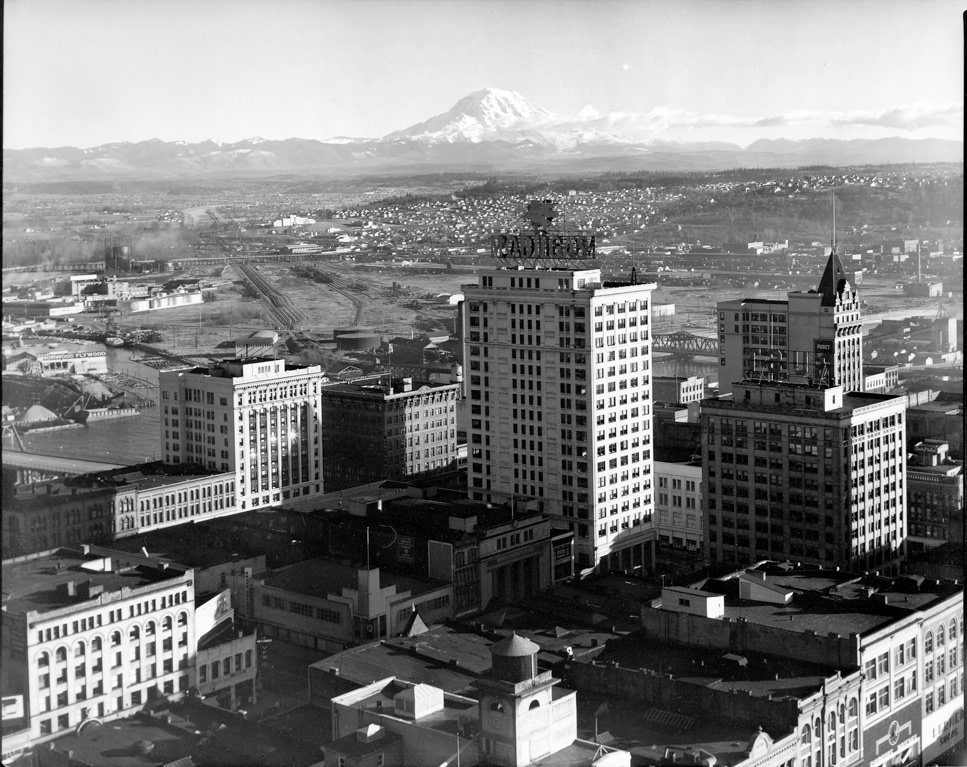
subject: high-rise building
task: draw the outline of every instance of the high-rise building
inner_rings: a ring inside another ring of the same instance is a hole
[[[786,300],[747,298],[718,303],[718,317],[721,373],[719,382],[721,395],[732,392],[733,384],[748,377],[840,386],[847,392],[863,390],[862,353],[862,324],[857,292],[850,282],[837,252],[833,246],[817,290],[788,292]]]
[[[546,513],[574,531],[578,568],[631,569],[650,565],[654,552],[652,462],[650,303],[655,284],[603,283],[599,268],[538,269],[522,267],[481,273],[478,285],[464,285],[465,385],[470,409],[468,437],[468,491],[474,500],[507,502],[522,497],[537,498]]]
[[[840,565],[858,570],[895,567],[905,555],[907,532],[906,502],[905,397],[845,391],[841,386],[819,389],[802,384],[741,382],[734,385],[733,399],[709,399],[702,402],[702,431],[704,439],[703,482],[707,503],[705,519],[706,553],[713,561],[744,565],[766,559],[788,559],[826,565]]]
[[[321,388],[326,380],[320,366],[297,366],[278,359],[254,358],[227,360],[188,370],[162,371],[159,376],[162,410],[162,432],[165,460],[169,463],[196,463],[217,471],[235,471],[237,507],[239,511],[278,504],[287,499],[322,492],[322,444],[319,408]]]
[[[377,376],[344,383],[331,384],[322,389],[322,424],[324,461],[323,478],[327,492],[385,479],[405,480],[455,468],[457,456],[456,441],[456,404],[460,384],[414,383],[411,378],[392,379],[387,376]]]

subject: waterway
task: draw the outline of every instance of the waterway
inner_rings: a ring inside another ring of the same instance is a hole
[[[24,435],[24,445],[28,452],[129,465],[163,458],[163,448],[159,427],[159,405],[143,409],[138,415],[94,421],[80,429],[71,429]],[[106,348],[107,366],[110,371],[147,381],[148,387],[141,392],[147,398],[158,402],[158,371],[135,360],[144,353],[123,348]],[[80,349],[88,351],[105,348],[99,345],[79,345],[60,342],[58,349]]]

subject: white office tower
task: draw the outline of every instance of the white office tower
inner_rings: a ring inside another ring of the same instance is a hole
[[[537,502],[554,521],[574,531],[578,569],[627,570],[652,567],[654,542],[652,488],[652,449],[650,303],[655,284],[602,283],[600,268],[529,268],[521,267],[482,272],[478,285],[464,285],[465,384],[470,408],[468,490],[471,499],[498,502]]]
[[[207,367],[161,372],[159,379],[162,406],[161,423],[165,460],[170,463],[198,463],[210,469],[236,472],[237,508],[241,511],[279,504],[290,498],[321,493],[323,489],[321,476],[322,448],[320,410],[321,388],[326,379],[319,366],[300,366],[269,358],[222,360]]]

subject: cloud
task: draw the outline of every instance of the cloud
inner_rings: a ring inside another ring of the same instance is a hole
[[[953,126],[963,122],[963,103],[950,102],[945,104],[937,104],[921,103],[894,107],[876,112],[868,111],[849,112],[843,117],[832,119],[833,124],[853,124],[885,127],[911,131],[926,128],[941,126]]]
[[[589,105],[576,115],[559,123],[577,123],[585,128],[627,134],[655,135],[678,130],[690,130],[706,128],[765,129],[788,127],[809,127],[815,130],[853,128],[879,128],[905,132],[914,132],[926,129],[941,129],[946,132],[959,131],[963,123],[963,105],[956,102],[942,103],[918,103],[894,106],[880,110],[852,110],[848,111],[798,110],[772,115],[752,117],[715,113],[703,113],[667,106],[658,106],[644,113],[617,112],[602,114]]]

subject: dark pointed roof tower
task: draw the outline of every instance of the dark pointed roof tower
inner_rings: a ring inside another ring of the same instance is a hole
[[[835,195],[832,199],[833,207],[833,225],[831,239],[831,251],[817,290],[822,296],[822,306],[835,306],[841,297],[844,290],[848,285],[846,272],[838,255],[836,243],[835,202]]]

